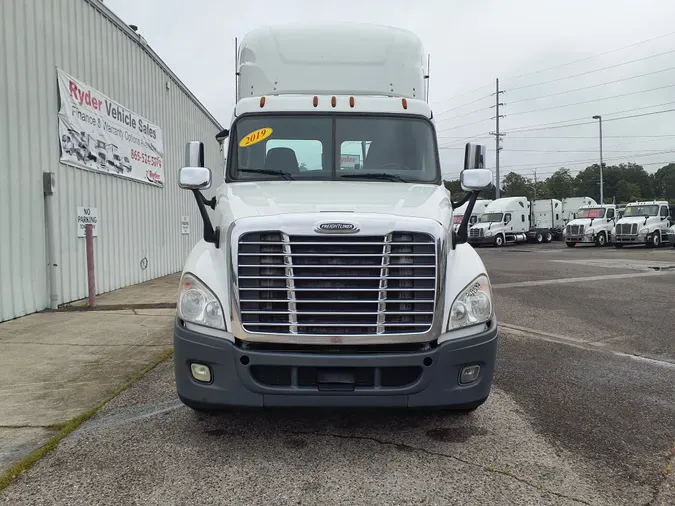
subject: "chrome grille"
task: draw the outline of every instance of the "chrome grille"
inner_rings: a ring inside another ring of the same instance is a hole
[[[638,229],[638,223],[625,223],[616,225],[616,235],[637,235]]]
[[[469,231],[469,237],[475,238],[482,237],[484,234],[484,229],[480,228],[471,228]]]
[[[408,232],[395,232],[382,236],[290,236],[277,231],[245,233],[240,237],[238,256],[239,299],[242,327],[245,331],[255,333],[305,334],[313,335],[422,333],[429,331],[433,322],[436,293],[436,247],[434,238],[427,234]]]
[[[584,225],[568,225],[567,228],[567,234],[570,236],[579,236],[584,234],[585,229]]]

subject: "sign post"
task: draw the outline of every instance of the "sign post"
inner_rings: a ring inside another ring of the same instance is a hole
[[[87,270],[88,286],[88,303],[89,307],[95,307],[95,275],[94,264],[93,225],[89,223],[85,225],[86,249]]]

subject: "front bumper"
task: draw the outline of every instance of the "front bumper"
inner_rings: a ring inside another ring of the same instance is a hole
[[[596,234],[594,234],[590,236],[583,235],[585,236],[565,236],[564,238],[565,242],[572,243],[594,243],[596,238]]]
[[[614,243],[623,244],[644,244],[651,243],[651,235],[616,235],[614,238]]]
[[[492,384],[498,339],[498,328],[494,319],[489,329],[476,335],[445,342],[427,351],[401,352],[361,352],[345,353],[311,352],[247,349],[226,340],[205,335],[186,329],[176,322],[174,330],[174,363],[178,395],[185,404],[203,409],[226,407],[269,407],[278,406],[354,407],[447,407],[468,405],[487,399]],[[211,383],[201,383],[192,378],[189,366],[194,362],[209,365],[212,376]],[[460,370],[467,365],[480,365],[480,374],[473,383],[465,385],[459,383]],[[350,386],[343,380],[355,371],[361,371],[354,376],[361,378]],[[319,378],[343,378],[336,383],[311,382]],[[399,376],[397,371],[406,371]],[[374,383],[367,378],[376,378]]]
[[[469,237],[468,240],[469,244],[474,245],[491,245],[495,243],[495,236],[491,236],[487,237],[485,236],[481,236],[479,237]]]

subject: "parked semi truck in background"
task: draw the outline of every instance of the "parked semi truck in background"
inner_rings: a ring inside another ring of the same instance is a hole
[[[598,204],[592,197],[568,197],[561,199],[562,205],[562,224],[564,228],[571,220],[578,218],[577,211],[583,206],[598,206]]]
[[[238,50],[237,100],[230,127],[216,138],[228,143],[225,173],[211,201],[199,190],[211,187],[212,172],[203,166],[203,142],[189,142],[178,184],[194,193],[204,224],[204,237],[189,254],[182,273],[174,335],[175,379],[180,400],[195,410],[212,410],[230,406],[440,406],[470,411],[485,401],[491,389],[498,337],[489,278],[483,262],[466,240],[468,221],[479,191],[492,187],[492,172],[483,168],[484,148],[468,144],[461,180],[464,189],[470,191],[465,221],[455,234],[452,227],[454,202],[442,182],[437,139],[426,92],[426,59],[420,39],[409,31],[381,26],[345,23],[339,24],[260,28],[245,35]],[[339,167],[341,156],[356,146],[363,146],[360,166]]]
[[[611,204],[605,205],[590,205],[579,208],[576,213],[577,218],[569,222],[565,228],[564,235],[565,244],[569,247],[573,247],[577,244],[581,243],[594,244],[601,247],[607,245],[612,241],[616,220],[616,206]]]
[[[547,199],[530,202],[527,197],[507,197],[493,200],[485,209],[477,224],[469,229],[469,242],[474,245],[493,245],[498,247],[508,244],[522,243],[528,241],[538,243],[547,243],[562,236],[562,204],[560,200],[554,199]]]
[[[478,222],[479,218],[483,214],[485,209],[492,200],[480,199],[476,201],[469,219],[469,227],[471,227]],[[461,224],[469,204],[467,203],[461,205],[453,211],[453,230],[457,232]]]
[[[668,240],[668,230],[672,223],[668,201],[640,201],[628,203],[625,208],[623,216],[616,222],[614,242],[616,248],[621,248],[625,245],[641,244],[653,247],[658,247]]]

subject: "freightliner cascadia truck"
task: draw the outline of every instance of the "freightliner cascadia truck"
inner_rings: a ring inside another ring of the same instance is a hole
[[[443,185],[436,132],[428,98],[426,57],[419,37],[407,31],[382,25],[339,24],[265,27],[249,32],[240,42],[237,65],[237,100],[230,127],[217,137],[226,147],[226,161],[213,198],[208,200],[200,191],[211,187],[214,175],[204,164],[204,144],[193,140],[186,147],[186,163],[179,173],[179,186],[193,192],[204,223],[204,236],[187,257],[182,274],[174,333],[174,355],[177,391],[182,402],[197,411],[211,412],[234,407],[300,406],[363,407],[440,407],[467,413],[484,403],[491,390],[498,337],[490,280],[484,264],[467,241],[468,222],[479,193],[492,187],[492,172],[484,168],[485,147],[467,143],[461,180],[466,195],[456,203]],[[453,231],[453,209],[468,203],[461,227]],[[340,164],[341,158],[358,154],[359,164]]]

